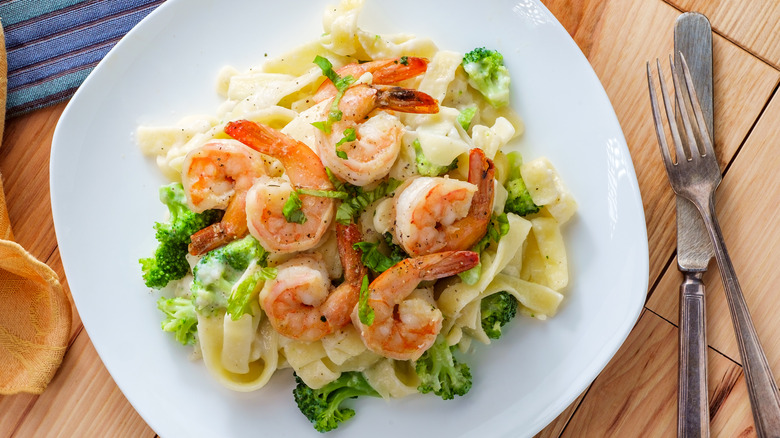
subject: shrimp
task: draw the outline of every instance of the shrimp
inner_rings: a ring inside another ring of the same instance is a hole
[[[302,251],[316,247],[332,222],[335,209],[335,200],[331,198],[300,194],[301,210],[306,219],[303,223],[288,222],[282,211],[283,207],[293,189],[333,190],[333,186],[323,165],[318,156],[306,145],[266,125],[241,120],[229,123],[225,128],[225,132],[255,150],[278,159],[284,168],[289,180],[263,178],[251,187],[247,194],[246,205],[247,223],[250,233],[269,251],[283,253]]]
[[[427,68],[428,60],[424,58],[412,57],[398,57],[367,62],[348,64],[335,71],[340,77],[351,76],[355,79],[359,79],[364,73],[371,72],[373,77],[372,82],[379,85],[390,85],[419,75],[426,72]],[[323,101],[336,95],[337,91],[333,83],[329,80],[325,80],[318,89],[313,98],[314,102],[318,103]]]
[[[495,169],[492,161],[487,158],[482,150],[475,148],[470,151],[468,182],[440,177],[421,177],[414,180],[395,197],[395,209],[396,215],[394,233],[397,240],[408,254],[415,256],[450,250],[462,250],[469,249],[479,241],[486,232],[493,208]]]
[[[362,186],[369,184],[387,175],[399,154],[404,127],[397,116],[384,111],[373,112],[376,108],[411,113],[438,113],[438,104],[435,99],[424,93],[414,90],[397,87],[382,88],[364,84],[349,87],[339,102],[338,106],[342,113],[342,119],[333,124],[329,133],[317,130],[317,148],[322,161],[338,177],[355,185]],[[330,105],[323,106],[322,119],[329,118]],[[354,139],[350,140],[345,135],[354,130]]]
[[[193,234],[189,248],[191,254],[200,255],[245,235],[247,231],[247,221],[244,207],[247,192],[256,179],[266,174],[266,167],[261,155],[235,140],[213,140],[189,152],[185,158],[182,169],[182,181],[189,208],[198,213],[211,209],[219,209],[226,210],[222,220]]]
[[[441,329],[443,318],[441,311],[424,299],[407,299],[421,281],[428,281],[451,276],[472,268],[478,264],[479,258],[477,253],[469,251],[447,251],[403,260],[381,274],[369,285],[367,302],[375,314],[372,325],[365,325],[359,319],[357,305],[352,314],[352,320],[367,348],[386,357],[401,360],[417,360],[434,342]]]
[[[268,317],[271,324],[279,333],[290,338],[305,341],[315,341],[350,323],[352,311],[358,301],[362,279],[367,273],[367,268],[360,262],[360,251],[352,246],[361,240],[361,235],[356,224],[346,226],[337,224],[338,250],[344,272],[344,282],[332,289],[324,262],[319,254],[305,254],[278,266],[276,279],[267,285],[267,293],[263,294],[261,304]]]

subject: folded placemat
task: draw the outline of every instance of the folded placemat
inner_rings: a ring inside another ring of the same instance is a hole
[[[127,32],[165,0],[0,0],[0,19],[5,30],[8,72],[7,117],[11,117],[70,98],[94,67]]]

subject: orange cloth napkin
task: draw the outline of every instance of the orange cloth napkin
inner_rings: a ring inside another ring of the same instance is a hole
[[[0,176],[0,394],[13,394],[21,392],[41,394],[51,380],[59,366],[66,351],[71,327],[71,307],[56,274],[50,267],[36,259],[14,241],[6,205],[5,197]],[[0,139],[4,126],[7,91],[7,65],[4,34],[0,26]]]

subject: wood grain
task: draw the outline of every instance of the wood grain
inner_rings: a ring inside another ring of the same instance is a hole
[[[780,213],[780,180],[774,171],[770,175],[762,169],[780,169],[780,156],[774,148],[780,135],[780,95],[775,95],[726,175],[716,195],[718,213],[725,240],[758,332],[775,375],[780,375],[780,335],[777,316],[780,311],[780,302],[777,298],[777,286],[780,282],[780,234],[774,220]],[[741,363],[726,301],[716,265],[712,262],[704,280],[708,289],[707,294],[708,342],[714,348]],[[680,275],[675,270],[670,270],[662,279],[647,305],[671,321],[677,322],[677,300],[675,290]]]
[[[741,375],[735,384],[733,389],[723,401],[723,404],[720,410],[712,415],[711,426],[712,430],[718,431],[718,435],[712,435],[717,436],[743,438],[752,438],[757,436],[754,427],[744,375]]]
[[[708,16],[714,30],[774,66],[780,68],[780,38],[776,38],[780,33],[780,2],[772,0],[666,0],[682,10],[700,12]]]
[[[54,235],[48,182],[49,168],[49,153],[54,127],[65,105],[59,104],[10,121],[6,125],[3,144],[0,150],[0,173],[3,177],[9,214],[15,238],[27,251],[40,260],[46,260],[53,252],[56,246]]]
[[[598,0],[575,2],[554,0],[545,3],[553,14],[560,16],[574,39],[585,54],[602,83],[614,107],[628,144],[641,189],[648,233],[650,256],[650,284],[654,283],[672,256],[675,243],[673,193],[667,182],[657,145],[656,135],[652,123],[647,87],[646,62],[659,58],[665,61],[673,50],[673,24],[680,12],[661,1],[629,0]],[[770,96],[780,76],[777,71],[723,38],[716,35],[713,40],[714,60],[714,96],[718,158],[723,166],[731,160]],[[667,81],[671,83],[671,75],[666,68]]]
[[[563,432],[562,437],[627,437],[631,436],[652,437],[675,436],[677,411],[676,399],[677,389],[677,329],[650,311],[645,311],[629,337],[612,360],[594,382],[587,396]],[[710,349],[708,353],[709,369],[709,400],[718,400],[718,392],[730,392],[741,372],[740,367],[725,357]],[[720,406],[713,406],[713,410],[720,411]],[[720,436],[714,429],[713,436]]]
[[[115,437],[151,437],[155,435],[128,402],[120,391],[103,365],[84,331],[69,350],[56,378],[52,381],[49,387],[35,402],[26,415],[15,436],[22,437],[45,436],[80,437],[98,436]]]

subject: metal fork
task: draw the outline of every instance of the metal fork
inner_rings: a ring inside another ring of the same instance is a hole
[[[725,244],[715,211],[714,193],[721,180],[721,174],[702,112],[685,59],[681,54],[682,74],[669,57],[678,108],[692,108],[696,125],[692,125],[688,111],[681,111],[681,117],[688,148],[684,147],[666,86],[662,74],[660,61],[656,60],[661,92],[677,160],[673,161],[667,143],[650,65],[647,63],[648,83],[653,114],[659,145],[670,184],[677,195],[687,198],[695,205],[702,217],[714,247],[716,260],[720,271],[742,360],[757,436],[762,437],[780,437],[780,396],[777,385],[761,345]],[[685,79],[687,94],[680,86],[680,73]]]

